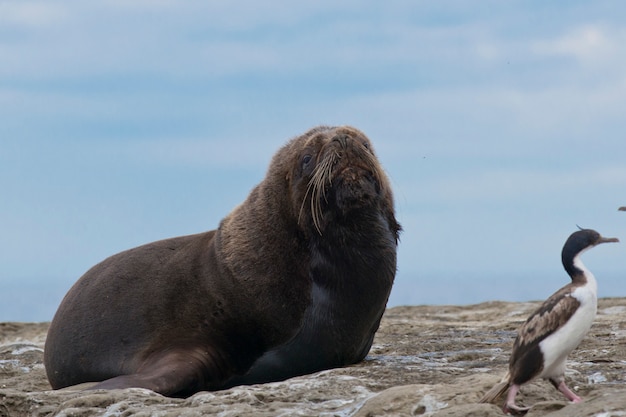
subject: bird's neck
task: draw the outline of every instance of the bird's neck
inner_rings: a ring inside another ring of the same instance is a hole
[[[596,280],[594,276],[585,266],[581,260],[580,256],[582,252],[573,258],[571,263],[568,267],[564,265],[574,284],[587,286],[595,292],[597,292],[597,284]]]

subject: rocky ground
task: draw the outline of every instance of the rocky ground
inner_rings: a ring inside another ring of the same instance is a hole
[[[219,392],[203,392],[186,399],[172,399],[141,389],[110,391],[51,391],[46,379],[42,359],[42,350],[48,323],[0,323],[0,416],[199,416],[203,415],[238,416],[502,416],[498,405],[476,404],[482,394],[500,379],[505,370],[516,329],[539,303],[490,302],[471,306],[420,306],[391,308],[386,312],[372,349],[365,361],[355,366],[327,371],[278,383],[236,388]],[[597,319],[589,335],[570,357],[566,376],[569,384],[586,400],[579,404],[570,404],[546,381],[537,381],[525,386],[518,398],[519,403],[533,406],[527,416],[596,416],[601,417],[626,416],[626,298],[600,299]]]

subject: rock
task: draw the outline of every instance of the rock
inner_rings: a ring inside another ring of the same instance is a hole
[[[0,323],[0,416],[36,416],[200,416],[204,415],[239,416],[404,416],[501,416],[500,404],[477,404],[479,397],[504,375],[516,329],[539,303],[520,303],[491,302],[468,306],[418,306],[387,309],[371,351],[365,361],[354,366],[325,371],[276,383],[235,388],[217,392],[202,392],[185,399],[168,398],[142,388],[110,391],[50,390],[43,365],[43,349],[48,323]],[[600,299],[597,318],[590,333],[568,360],[567,382],[586,400],[579,404],[570,404],[546,381],[536,381],[523,387],[517,402],[533,407],[526,416],[626,416],[626,298]]]

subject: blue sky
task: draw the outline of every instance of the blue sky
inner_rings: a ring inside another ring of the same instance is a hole
[[[399,268],[390,304],[464,304],[490,300],[541,300],[569,280],[560,264],[560,248],[577,224],[626,241],[626,215],[616,209],[626,203],[626,30],[623,25],[626,5],[620,2],[460,1],[320,1],[306,5],[283,1],[184,2],[165,0],[136,1],[0,0],[0,291],[0,321],[49,321],[66,291],[89,267],[116,252],[154,240],[212,229],[263,177],[271,156],[285,141],[318,124],[351,124],[370,136],[395,189],[398,219],[404,226],[399,252]],[[598,278],[601,296],[626,296],[625,243],[601,246],[585,254],[584,261]]]

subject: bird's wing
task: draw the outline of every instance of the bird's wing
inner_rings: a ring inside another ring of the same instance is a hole
[[[555,293],[549,298],[535,311],[531,315],[523,325],[519,328],[517,337],[515,341],[509,365],[511,374],[527,381],[538,375],[542,369],[543,358],[539,346],[540,342],[568,321],[581,303],[570,294],[575,289],[575,285],[569,284]]]

